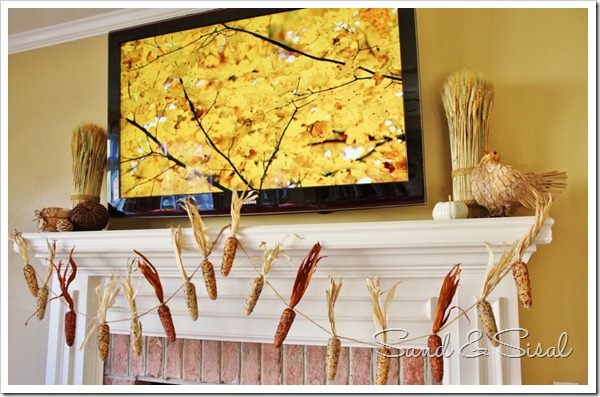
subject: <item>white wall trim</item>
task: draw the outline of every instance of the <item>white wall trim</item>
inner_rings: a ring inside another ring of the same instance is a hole
[[[207,8],[146,8],[144,9],[126,9],[110,12],[96,16],[79,19],[71,22],[63,23],[26,32],[8,35],[8,53],[12,54],[68,42],[104,34],[111,31],[171,18],[202,12],[208,10]]]

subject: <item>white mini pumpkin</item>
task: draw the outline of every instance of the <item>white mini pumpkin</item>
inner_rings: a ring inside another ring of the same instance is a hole
[[[467,205],[463,202],[459,201],[452,201],[452,197],[450,196],[448,202],[439,202],[434,206],[433,213],[433,219],[436,220],[463,219],[468,217],[468,209]]]

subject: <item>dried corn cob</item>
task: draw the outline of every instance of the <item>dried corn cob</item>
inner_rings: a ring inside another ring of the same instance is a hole
[[[263,274],[261,274],[254,279],[250,286],[249,292],[245,304],[245,311],[246,315],[250,315],[253,311],[255,307],[261,293],[264,287],[265,281]]]
[[[333,380],[337,374],[337,370],[341,349],[341,341],[337,336],[333,336],[328,339],[326,354],[326,367],[327,377],[329,380]]]
[[[138,267],[146,279],[154,289],[156,296],[160,303],[158,310],[159,316],[167,337],[169,341],[174,342],[176,339],[176,334],[170,310],[164,300],[164,295],[161,281],[157,271],[153,264],[142,254],[135,250],[133,251],[143,259],[138,262]]]
[[[37,316],[38,320],[43,320],[46,310],[47,305],[49,298],[49,291],[48,284],[52,275],[54,267],[55,242],[51,245],[48,240],[49,254],[49,263],[46,275],[43,281],[41,286],[38,291],[37,302]]]
[[[432,371],[432,377],[437,384],[442,382],[444,370],[443,365],[443,358],[440,348],[442,344],[441,338],[437,334],[446,323],[449,317],[450,312],[448,309],[454,297],[459,283],[460,269],[460,264],[455,264],[445,277],[441,287],[434,322],[432,328],[432,334],[428,340],[430,363]]]
[[[108,357],[109,348],[110,330],[110,326],[106,323],[102,323],[97,325],[97,334],[98,344],[99,356],[102,361],[106,361]]]
[[[143,346],[142,329],[142,324],[137,315],[131,320],[130,327],[130,333],[131,343],[132,349],[135,355],[135,356],[139,357],[141,355]]]
[[[37,317],[40,321],[44,319],[46,310],[47,302],[48,304],[49,290],[48,288],[45,284],[43,287],[39,289],[37,297]]]
[[[130,326],[130,338],[132,349],[136,356],[140,356],[142,351],[142,325],[139,319],[135,299],[138,291],[135,290],[131,281],[131,277],[133,272],[133,261],[129,261],[125,278],[120,279],[124,294],[130,308],[131,316],[132,316]]]
[[[296,312],[290,307],[286,307],[283,312],[281,316],[275,336],[274,343],[276,347],[280,347],[287,336],[287,335],[296,316]]]
[[[388,376],[391,362],[390,358],[391,350],[386,347],[380,347],[378,351],[376,363],[376,385],[383,385],[387,384]]]
[[[65,337],[67,346],[72,346],[75,338],[76,322],[76,313],[74,310],[74,302],[68,290],[69,286],[75,279],[77,271],[77,266],[73,258],[73,253],[75,248],[74,246],[71,250],[68,264],[66,265],[63,273],[61,273],[62,261],[60,261],[58,267],[52,263],[57,272],[57,276],[62,294],[61,294],[70,309],[65,315]],[[67,277],[67,275],[70,265],[71,271]]]
[[[237,249],[238,241],[237,237],[233,236],[229,236],[225,241],[221,269],[221,274],[225,277],[227,277],[232,267],[235,257]]]
[[[499,346],[499,341],[495,338],[498,331],[496,323],[494,314],[490,303],[486,300],[481,300],[477,302],[477,308],[478,314],[484,326],[486,334],[493,346]]]
[[[176,339],[176,335],[174,326],[170,310],[166,304],[159,305],[158,312],[159,316],[167,337],[170,342],[174,342]]]
[[[389,307],[393,299],[396,287],[400,282],[395,283],[389,290],[382,306],[380,298],[383,293],[380,286],[380,277],[367,277],[367,287],[372,299],[373,321],[377,330],[382,336],[384,348],[382,346],[378,351],[376,375],[376,380],[377,384],[383,384],[387,383],[390,361],[389,357],[390,351],[387,345],[387,332],[384,331],[388,328],[388,315]]]
[[[429,335],[428,342],[428,351],[431,369],[432,376],[436,384],[437,383],[442,383],[444,371],[443,362],[442,345],[442,341],[441,337],[437,334]]]
[[[521,259],[512,265],[512,272],[515,282],[519,299],[523,306],[527,309],[531,308],[532,302],[532,295],[531,290],[530,279],[527,265]]]
[[[258,196],[254,191],[245,191],[240,195],[238,195],[237,190],[233,188],[232,192],[231,207],[230,211],[232,220],[231,229],[231,236],[226,239],[224,246],[221,269],[221,274],[225,277],[227,277],[232,268],[236,253],[238,244],[237,233],[239,226],[241,215],[241,209],[244,204],[257,198]]]
[[[196,321],[198,317],[198,308],[196,291],[195,286],[190,280],[183,265],[181,243],[181,228],[180,226],[176,229],[172,229],[172,239],[178,267],[184,281],[184,295],[190,317],[193,321]]]
[[[26,264],[23,268],[24,276],[29,289],[32,296],[37,297],[38,295],[39,289],[36,272],[32,265]]]
[[[317,264],[322,257],[318,256],[322,246],[317,242],[311,249],[305,258],[304,258],[299,267],[292,290],[289,306],[284,309],[278,325],[274,341],[275,347],[280,347],[287,335],[295,318],[296,313],[293,309],[299,302],[304,294],[308,286],[313,273],[316,269]]]
[[[37,297],[39,288],[36,272],[32,265],[29,263],[28,252],[28,247],[26,242],[23,238],[21,232],[15,231],[15,233],[9,237],[14,240],[17,245],[24,264],[23,271],[25,280],[32,296]]]
[[[206,258],[202,263],[202,270],[207,292],[210,299],[213,300],[217,300],[217,285],[215,273],[213,264]]]
[[[76,312],[72,310],[65,313],[65,338],[67,346],[72,346],[74,343],[76,331]]]

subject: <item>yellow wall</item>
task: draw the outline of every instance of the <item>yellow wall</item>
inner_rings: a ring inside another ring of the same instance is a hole
[[[520,313],[522,326],[529,330],[531,336],[523,342],[554,347],[561,332],[568,332],[572,356],[561,359],[523,359],[523,382],[529,384],[549,384],[556,380],[587,384],[587,299],[587,196],[588,192],[587,123],[587,10],[559,9],[421,9],[417,12],[428,205],[394,209],[344,212],[325,215],[292,215],[249,218],[246,224],[327,222],[430,219],[434,203],[445,198],[451,189],[448,132],[440,98],[441,87],[448,75],[465,67],[484,73],[495,85],[495,101],[491,124],[491,147],[502,154],[504,161],[526,171],[565,170],[569,176],[569,187],[556,202],[550,214],[556,221],[553,229],[554,241],[534,254],[530,262],[534,296],[534,308]],[[51,206],[69,207],[71,190],[70,134],[74,126],[85,120],[107,125],[107,39],[106,35],[9,56],[9,109],[8,230],[36,231],[33,215],[36,209]],[[34,320],[26,328],[23,324],[32,311],[32,300],[22,282],[20,257],[10,252],[8,271],[9,384],[43,384],[47,338],[47,319],[42,324]],[[165,227],[171,220],[113,220],[110,228]]]

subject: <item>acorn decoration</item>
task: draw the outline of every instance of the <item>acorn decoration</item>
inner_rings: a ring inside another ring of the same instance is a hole
[[[99,203],[92,201],[83,201],[75,206],[71,211],[69,216],[75,231],[90,231],[101,230],[107,226],[109,219],[109,213],[106,207]]]

